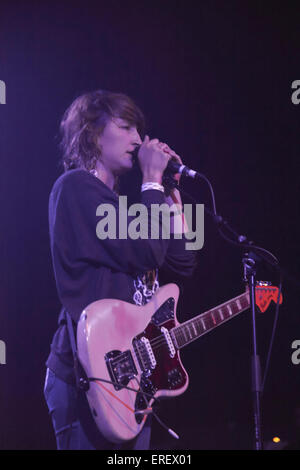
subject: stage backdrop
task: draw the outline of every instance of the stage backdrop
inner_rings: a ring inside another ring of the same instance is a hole
[[[50,258],[47,213],[48,198],[52,185],[62,171],[59,165],[58,128],[62,113],[75,97],[86,91],[104,89],[126,93],[135,99],[147,117],[147,134],[169,144],[187,165],[205,174],[214,187],[218,212],[231,222],[238,232],[274,253],[291,276],[299,279],[299,140],[300,94],[297,89],[300,73],[299,66],[300,14],[292,2],[220,1],[96,1],[2,1],[0,25],[0,144],[1,160],[0,183],[1,207],[0,334],[1,346],[0,383],[0,449],[54,449],[55,444],[50,421],[42,394],[46,361],[60,306],[57,296]],[[181,356],[190,376],[190,387],[183,396],[165,402],[159,413],[162,419],[181,436],[177,442],[155,422],[153,433],[153,447],[160,449],[237,449],[253,447],[253,432],[250,369],[251,339],[251,319],[248,311],[187,348]],[[285,277],[283,281],[283,298],[263,400],[263,427],[265,443],[276,434],[291,445],[296,440],[299,429],[299,365],[292,363],[292,342],[300,339],[299,316],[299,283]],[[182,321],[243,292],[241,252],[220,238],[210,218],[205,216],[205,246],[198,252],[198,267],[192,279],[186,283],[179,307],[178,318]],[[259,351],[264,372],[275,312],[274,305],[257,319]],[[210,194],[206,184],[185,181],[181,185],[200,202],[211,208]],[[258,278],[278,284],[278,274],[259,265]]]

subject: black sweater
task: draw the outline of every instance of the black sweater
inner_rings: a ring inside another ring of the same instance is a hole
[[[116,221],[118,221],[118,211],[119,203],[118,196],[96,177],[86,171],[77,169],[66,172],[57,179],[50,194],[49,205],[49,224],[51,251],[57,290],[62,306],[59,318],[59,325],[52,342],[47,364],[60,378],[70,383],[74,383],[73,362],[71,348],[67,330],[65,312],[69,312],[75,324],[78,320],[83,309],[92,302],[105,298],[114,298],[134,303],[132,298],[135,291],[134,278],[156,267],[180,277],[187,277],[192,275],[196,263],[194,251],[185,250],[185,239],[144,239],[109,239],[101,240],[97,237],[96,226],[101,218],[95,214],[99,204],[108,203],[116,207]],[[141,193],[141,202],[150,210],[151,204],[161,204],[165,202],[165,195],[159,190],[148,190]],[[128,223],[132,220],[128,216]]]

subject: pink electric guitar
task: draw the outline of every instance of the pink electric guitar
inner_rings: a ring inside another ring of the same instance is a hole
[[[181,394],[187,389],[189,381],[188,376],[181,362],[179,351],[183,347],[249,308],[250,302],[248,291],[220,305],[181,324],[177,322],[176,311],[180,288],[174,284],[169,284],[160,288],[146,306],[137,306],[123,301],[111,299],[100,300],[90,304],[82,313],[77,328],[78,357],[88,377],[103,379],[91,381],[87,396],[90,407],[98,428],[108,440],[118,443],[132,439],[142,430],[146,417],[145,411],[153,402],[155,397],[173,397]],[[263,284],[256,287],[256,303],[263,313],[272,301],[277,302],[278,288]],[[128,390],[125,386],[135,390]]]

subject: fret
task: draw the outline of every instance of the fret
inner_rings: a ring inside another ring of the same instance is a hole
[[[182,333],[182,328],[178,327],[180,328],[178,328],[174,331],[177,343],[179,347],[185,343],[184,339],[184,335]]]
[[[214,326],[218,326],[220,324],[224,321],[226,311],[224,314],[221,308],[216,308],[212,310],[211,315],[214,325]]]
[[[192,320],[191,324],[193,328],[195,336],[199,336],[198,335],[194,322]]]
[[[227,305],[227,310],[228,310],[230,317],[232,314],[232,310],[230,306],[230,304]]]
[[[209,311],[203,313],[179,326],[173,328],[172,333],[174,335],[178,349],[193,341],[199,337],[207,333],[219,325],[229,320],[242,311],[246,310],[250,304],[249,292],[247,292]]]
[[[249,293],[247,293],[240,299],[242,308],[243,309],[247,308],[250,304],[250,302]]]
[[[202,333],[202,331],[199,327],[199,332],[196,327],[197,325],[197,323],[193,320],[191,320],[186,324],[189,329],[189,331],[191,339],[195,339],[193,338],[200,336],[198,335]]]
[[[202,329],[199,333],[196,328],[194,320],[190,320],[189,323],[186,323],[180,326],[175,328],[172,332],[174,334],[177,345],[178,349],[179,348],[199,337],[201,335],[202,331]],[[192,329],[193,329],[194,335],[194,337],[192,333]],[[192,328],[191,330],[190,326],[191,324]]]
[[[186,324],[186,328],[190,337],[191,340],[193,337],[192,335],[188,324]]]
[[[223,317],[224,317],[223,321],[225,321],[229,319],[230,317],[230,315],[227,308],[226,307],[225,305],[222,309]]]
[[[210,312],[206,312],[208,313],[202,314],[204,315],[204,319],[206,328],[206,330],[208,330],[212,329],[214,325],[212,320]]]

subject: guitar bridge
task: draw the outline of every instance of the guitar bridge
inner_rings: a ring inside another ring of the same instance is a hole
[[[109,374],[114,386],[115,390],[119,390],[123,388],[129,383],[129,381],[137,375],[137,370],[130,350],[122,352],[117,350],[113,350],[105,355],[105,360]]]

